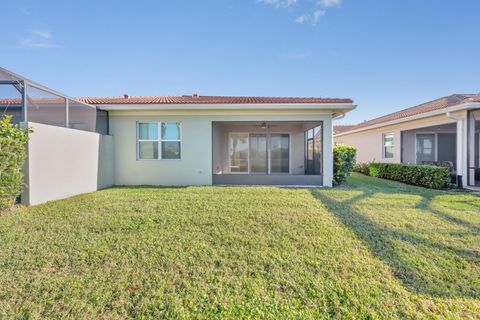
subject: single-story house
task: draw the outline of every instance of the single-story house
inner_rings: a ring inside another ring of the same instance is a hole
[[[334,129],[334,143],[350,145],[357,147],[357,162],[367,162],[371,161],[382,162],[422,164],[451,164],[453,170],[458,177],[458,183],[463,186],[480,186],[480,94],[454,94],[409,108],[351,126],[339,126]]]
[[[19,123],[33,127],[28,149],[26,176],[27,193],[24,197],[29,204],[93,190],[93,172],[95,172],[95,188],[113,185],[299,185],[331,186],[333,178],[333,145],[332,120],[355,108],[352,100],[344,98],[297,98],[204,96],[196,94],[180,96],[157,96],[135,97],[126,94],[119,97],[94,97],[72,98],[66,96],[4,69],[0,69],[0,84],[13,86],[12,96],[0,98],[0,114],[12,114]],[[91,179],[91,184],[69,192],[75,185],[85,185],[84,181]],[[46,193],[53,189],[57,190],[48,194],[34,195],[35,192]]]

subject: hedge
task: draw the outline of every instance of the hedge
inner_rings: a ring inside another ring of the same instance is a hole
[[[334,184],[341,184],[345,182],[348,176],[350,176],[354,168],[356,160],[356,148],[351,146],[339,145],[334,147],[333,151],[334,161]]]
[[[437,189],[447,188],[451,186],[451,177],[448,168],[435,166],[406,164],[380,163],[370,163],[369,168],[369,175],[375,177],[392,180],[414,185]]]
[[[18,125],[13,125],[11,122],[11,116],[4,116],[0,121],[0,210],[12,207],[15,202],[15,199],[20,195],[23,190],[23,174],[22,170],[26,157],[26,143],[28,140],[28,134],[29,130],[20,129]]]

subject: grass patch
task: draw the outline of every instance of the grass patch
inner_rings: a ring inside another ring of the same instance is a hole
[[[177,318],[394,318],[402,317],[475,318],[480,312],[480,196],[430,190],[354,174],[346,189],[296,189],[260,187],[114,188],[29,208],[21,208],[0,218],[0,317],[94,318],[98,317]]]

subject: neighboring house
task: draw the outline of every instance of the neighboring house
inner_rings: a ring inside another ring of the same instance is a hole
[[[17,121],[30,125],[35,130],[30,139],[26,183],[30,187],[24,198],[28,203],[37,203],[78,193],[110,185],[302,185],[331,186],[333,178],[332,120],[355,108],[352,99],[325,98],[233,97],[192,95],[184,96],[114,97],[82,98],[74,99],[40,85],[4,69],[0,69],[0,85],[12,85],[11,96],[0,97],[0,113],[13,114]]]
[[[354,145],[357,149],[357,162],[363,162],[373,161],[382,162],[428,164],[450,161],[462,185],[480,186],[480,157],[479,153],[480,145],[480,94],[454,94],[449,96],[441,98],[352,126],[340,126],[335,129],[334,140],[336,144]]]

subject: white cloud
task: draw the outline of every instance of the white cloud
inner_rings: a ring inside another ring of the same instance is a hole
[[[302,24],[306,22],[308,22],[308,21],[310,17],[309,15],[305,14],[306,15],[302,15],[296,18],[295,21],[297,23]]]
[[[329,7],[337,7],[341,5],[342,1],[343,0],[319,0],[318,3],[321,6],[326,8]]]
[[[256,0],[260,3],[273,6],[277,8],[284,7],[284,8],[292,6],[296,4],[297,2],[297,0]]]
[[[309,22],[310,23],[315,26],[317,24],[321,17],[323,17],[326,13],[326,11],[324,10],[317,10],[310,14],[305,14],[300,16],[295,19],[295,22],[301,24]]]
[[[60,47],[60,46],[54,43],[52,34],[47,30],[32,30],[28,36],[20,41],[20,44],[25,47],[40,48],[56,48]]]
[[[333,7],[339,7],[342,3],[343,0],[317,0],[313,2],[312,6],[313,6],[311,13],[308,13],[301,15],[294,19],[295,23],[302,24],[308,23],[314,26],[319,22],[322,17],[326,15],[327,11],[328,10]],[[255,0],[259,3],[272,6],[276,8],[287,8],[297,4],[300,0]]]
[[[324,10],[316,10],[313,14],[313,23],[316,24],[320,18],[324,16],[326,13],[326,11]]]

